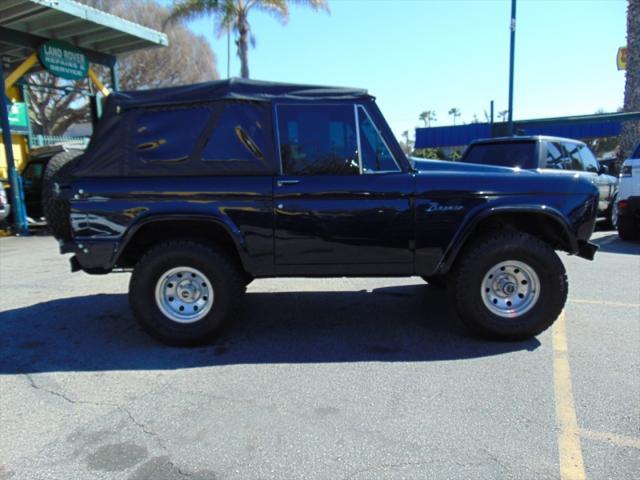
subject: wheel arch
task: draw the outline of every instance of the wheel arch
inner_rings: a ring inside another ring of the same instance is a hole
[[[562,250],[572,254],[578,252],[578,241],[565,217],[559,212],[551,207],[530,205],[495,207],[483,211],[478,214],[460,230],[447,249],[437,270],[438,273],[447,273],[451,268],[462,251],[472,243],[474,239],[488,232],[498,229],[515,229],[535,236],[548,243],[556,250]]]
[[[166,215],[155,215],[142,219],[130,227],[120,244],[114,256],[114,266],[132,269],[145,252],[156,245],[163,242],[184,239],[192,240],[215,245],[227,253],[246,271],[247,265],[247,258],[243,238],[239,230],[233,228],[218,218],[204,215]]]

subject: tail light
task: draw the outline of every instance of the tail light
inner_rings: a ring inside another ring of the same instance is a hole
[[[626,210],[628,207],[629,209],[629,201],[627,200],[620,200],[618,203],[618,209],[619,211]]]

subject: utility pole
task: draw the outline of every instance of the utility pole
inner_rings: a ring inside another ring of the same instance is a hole
[[[512,0],[511,7],[511,19],[510,28],[511,32],[510,37],[510,59],[509,82],[508,116],[508,135],[512,136],[514,132],[513,121],[513,94],[514,72],[515,35],[516,29],[516,0]]]

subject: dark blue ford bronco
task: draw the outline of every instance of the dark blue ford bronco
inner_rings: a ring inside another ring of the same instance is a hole
[[[129,301],[136,318],[151,335],[171,344],[195,344],[212,337],[224,322],[236,316],[247,284],[255,278],[286,276],[315,277],[360,276],[420,276],[435,287],[446,287],[454,315],[473,332],[500,339],[521,339],[536,335],[550,326],[563,309],[567,295],[567,277],[557,249],[592,260],[597,248],[589,242],[598,209],[598,191],[589,181],[560,174],[492,166],[407,159],[371,96],[364,90],[258,82],[234,79],[182,87],[110,94],[88,148],[80,157],[65,153],[52,161],[45,193],[45,210],[63,253],[73,253],[71,268],[93,274],[131,270]]]

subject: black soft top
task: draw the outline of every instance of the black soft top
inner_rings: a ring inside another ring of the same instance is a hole
[[[362,89],[275,83],[232,78],[225,80],[151,90],[115,92],[107,97],[102,116],[96,126],[86,151],[73,170],[75,176],[165,176],[188,175],[272,175],[279,170],[279,157],[274,143],[271,110],[273,101],[313,102],[318,101],[359,102],[374,105],[374,98]],[[239,129],[242,124],[250,130],[227,130],[232,134],[224,141],[240,149],[243,155],[233,152],[239,158],[202,159],[203,150],[218,127],[218,123],[228,108]],[[252,127],[261,140],[248,139]],[[240,109],[234,108],[239,102],[246,104]],[[247,157],[245,149],[253,153]]]
[[[235,100],[270,101],[277,99],[304,100],[346,100],[369,99],[373,98],[363,89],[323,86],[303,85],[269,82],[235,78],[174,87],[147,90],[115,92],[109,96],[109,103],[117,105],[124,109],[149,106],[193,103],[224,99]]]

